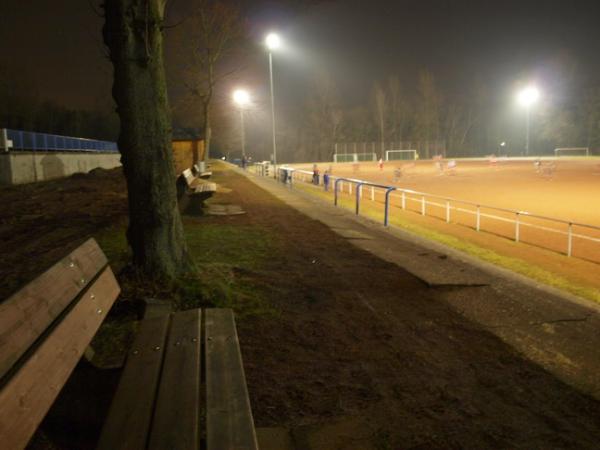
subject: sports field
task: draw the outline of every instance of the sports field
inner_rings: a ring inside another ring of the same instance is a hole
[[[456,160],[456,168],[447,169],[447,161],[392,161],[384,162],[382,170],[376,162],[328,164],[318,164],[320,171],[330,170],[333,177],[363,180],[399,188],[392,195],[392,216],[396,207],[411,210],[421,215],[476,229],[591,261],[600,262],[600,165],[600,158],[553,158],[542,160],[540,165],[533,159],[461,160]],[[384,200],[384,190],[362,186],[362,204],[371,200],[382,204]],[[356,183],[341,182],[341,192],[355,196]],[[311,171],[312,164],[296,166]]]

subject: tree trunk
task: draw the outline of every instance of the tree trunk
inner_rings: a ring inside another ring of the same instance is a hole
[[[133,266],[144,275],[158,279],[172,279],[178,274],[192,267],[188,256],[176,196],[175,174],[173,163],[171,127],[163,63],[162,26],[165,0],[105,0],[105,22],[103,30],[104,41],[110,51],[110,56],[114,69],[113,93],[121,123],[118,142],[128,190],[129,214],[128,241],[133,253]]]
[[[205,163],[205,170],[207,167],[210,153],[211,135],[210,107],[210,100],[207,102],[203,102],[204,124],[204,155],[203,160]]]

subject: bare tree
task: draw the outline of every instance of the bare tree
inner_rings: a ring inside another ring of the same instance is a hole
[[[423,144],[425,148],[425,156],[428,160],[430,156],[430,147],[433,141],[439,140],[441,96],[436,87],[433,75],[429,71],[425,70],[419,74],[418,85],[418,92],[417,113],[415,119],[415,130]]]
[[[177,29],[179,46],[184,66],[182,73],[183,82],[192,98],[200,101],[205,143],[204,161],[209,160],[211,141],[212,121],[211,117],[212,107],[215,96],[215,87],[226,77],[237,70],[223,67],[219,65],[235,52],[244,33],[244,26],[238,10],[231,4],[215,0],[197,0],[195,9],[191,17]],[[194,154],[194,163],[198,162],[199,154]]]
[[[406,114],[406,103],[402,96],[400,82],[397,76],[388,77],[388,82],[387,84],[388,90],[390,117],[389,138],[395,142],[400,142],[404,139],[404,134]]]
[[[334,144],[338,136],[342,119],[342,112],[338,104],[338,96],[335,84],[330,75],[326,73],[321,73],[314,81],[307,107],[308,127],[308,133],[312,138],[313,143],[309,144],[313,150],[314,157],[321,161],[326,160],[331,160],[334,152]]]
[[[114,70],[113,93],[121,123],[118,142],[128,189],[129,215],[128,242],[132,250],[134,267],[142,274],[154,278],[174,278],[180,273],[191,268],[192,264],[188,256],[176,196],[175,177],[171,144],[171,127],[163,62],[163,46],[162,29],[166,0],[104,0],[105,20],[103,31],[104,41],[109,51]]]
[[[379,83],[375,83],[373,90],[373,97],[376,116],[377,121],[379,130],[380,144],[381,157],[384,158],[385,148],[385,125],[387,110],[387,104],[386,95],[383,89]]]

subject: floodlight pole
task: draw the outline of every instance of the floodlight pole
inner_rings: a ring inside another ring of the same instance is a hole
[[[273,161],[275,168],[274,173],[277,174],[277,160],[276,143],[275,120],[274,92],[273,73],[272,53],[273,52],[269,51],[269,61],[270,83],[271,101],[272,123],[272,131],[273,153]]]
[[[527,105],[526,108],[526,137],[525,152],[525,156],[529,156],[530,142],[530,113],[531,105]]]
[[[244,159],[246,155],[245,148],[245,142],[244,121],[244,110],[243,106],[240,106],[240,110],[241,128],[241,144],[242,156]]]

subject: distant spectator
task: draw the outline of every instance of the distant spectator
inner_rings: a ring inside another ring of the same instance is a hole
[[[319,185],[319,178],[320,178],[318,166],[315,163],[313,166],[313,176],[312,181],[314,185]]]
[[[246,156],[242,156],[241,163],[242,167],[245,171],[246,168],[247,162]]]
[[[378,166],[379,164],[379,170],[382,171],[383,169],[384,162],[382,157],[381,159],[380,157],[379,161]]]
[[[327,191],[328,191],[329,187],[330,175],[328,170],[327,170],[324,172],[323,179],[324,190]]]

